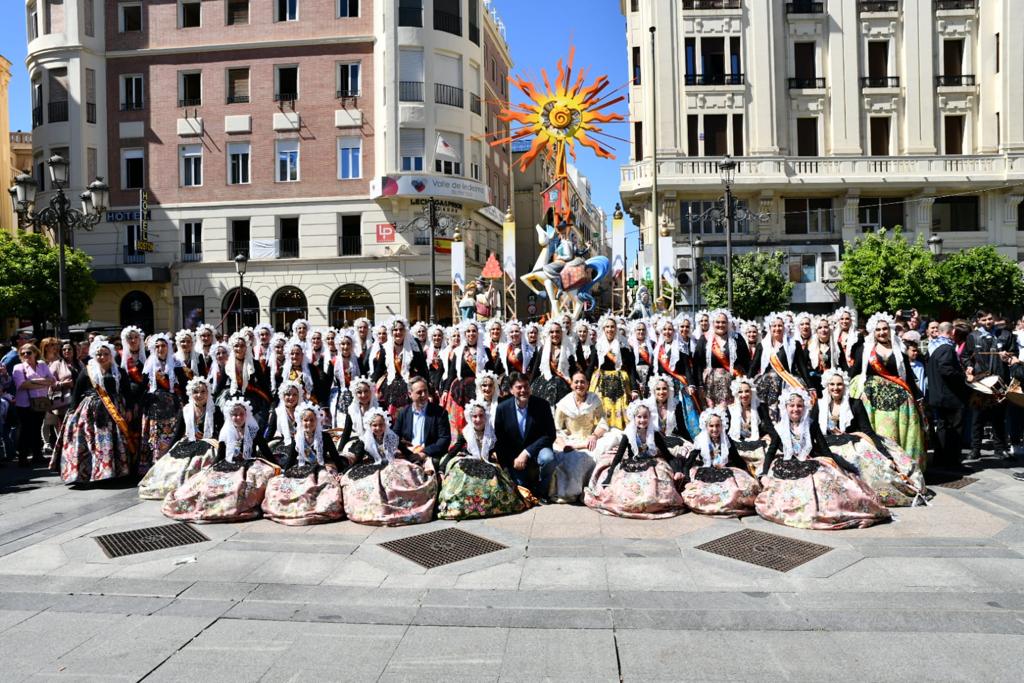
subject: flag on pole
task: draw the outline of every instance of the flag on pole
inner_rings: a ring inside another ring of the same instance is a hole
[[[435,151],[435,158],[453,161],[457,163],[461,163],[461,157],[457,149],[446,140],[441,133],[438,133]]]

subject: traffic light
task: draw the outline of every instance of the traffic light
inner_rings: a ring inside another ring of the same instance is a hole
[[[691,283],[690,268],[678,267],[675,272],[676,281],[681,286],[689,286]]]

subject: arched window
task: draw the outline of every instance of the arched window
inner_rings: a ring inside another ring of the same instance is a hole
[[[240,303],[238,295],[238,288],[233,288],[227,292],[222,302],[221,312],[223,321],[223,328],[226,334],[232,334],[240,328],[245,326],[252,327],[259,323],[259,299],[252,290],[245,288]],[[241,317],[241,325],[238,323]]]
[[[123,297],[120,304],[120,321],[122,328],[132,325],[138,327],[146,333],[151,335],[154,331],[154,309],[152,300],[145,292],[135,290],[130,292]]]
[[[350,324],[355,320],[363,316],[373,321],[375,309],[373,299],[368,290],[358,284],[345,284],[334,291],[329,303],[329,324],[333,327],[339,328]]]
[[[278,331],[290,334],[292,324],[295,320],[308,317],[307,312],[308,308],[306,298],[301,290],[292,286],[286,286],[276,291],[272,297],[270,310],[271,318],[271,325]]]

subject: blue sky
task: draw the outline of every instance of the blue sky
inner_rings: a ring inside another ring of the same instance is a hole
[[[617,2],[605,0],[492,0],[505,24],[514,62],[514,73],[538,78],[542,67],[553,73],[558,59],[567,56],[570,40],[576,47],[576,67],[586,67],[592,75],[608,74],[613,89],[623,85],[629,78],[625,38],[625,19],[619,11]],[[0,53],[13,63],[10,87],[10,130],[31,130],[30,89],[25,65],[26,47],[24,4],[22,0],[2,0],[8,10],[5,21],[0,22]],[[605,139],[606,143],[615,149],[616,161],[599,160],[586,148],[578,152],[577,167],[591,179],[594,199],[610,215],[618,198],[618,166],[628,160],[628,144]],[[607,132],[622,138],[629,138],[627,123],[605,125]],[[616,109],[625,116],[625,102]]]

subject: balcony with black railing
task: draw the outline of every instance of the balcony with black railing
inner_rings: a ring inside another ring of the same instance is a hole
[[[399,101],[406,102],[424,102],[423,89],[424,83],[421,81],[399,81]]]
[[[454,14],[440,10],[434,10],[434,29],[452,34],[458,36],[462,36],[462,18],[459,14]]]
[[[889,13],[898,12],[899,6],[898,0],[861,0],[858,5],[858,9],[860,13]]]
[[[300,249],[299,244],[299,239],[295,238],[283,239],[278,240],[277,258],[281,259],[290,258],[299,258]]]
[[[797,77],[788,79],[788,85],[789,89],[824,89],[826,86],[826,79],[817,77]]]
[[[683,10],[713,10],[736,9],[741,9],[742,5],[740,0],[683,0],[682,6]]]
[[[344,235],[339,238],[339,256],[362,256],[362,243],[361,236],[357,235]]]
[[[736,74],[686,74],[684,77],[684,84],[688,86],[708,86],[731,85],[743,85],[745,81],[744,73]]]
[[[336,99],[348,99],[360,97],[360,93],[359,89],[340,89],[336,91]]]
[[[398,12],[398,25],[404,27],[423,27],[423,11],[421,7],[399,7]]]
[[[196,107],[201,106],[202,102],[201,98],[179,98],[178,103],[178,108],[192,107]]]
[[[294,103],[297,99],[297,93],[293,92],[282,92],[274,94],[274,102],[284,103],[294,105]]]
[[[202,253],[202,248],[200,244],[190,243],[181,243],[181,256],[180,260],[185,263],[200,262],[203,260]]]
[[[470,97],[470,109],[473,114],[481,115],[482,111],[482,106],[480,96],[471,92]]]
[[[87,123],[93,124],[97,123],[97,109],[95,103],[86,103],[86,117]]]
[[[37,106],[32,109],[32,127],[35,128],[43,124],[43,106]]]
[[[232,260],[239,254],[243,255],[247,258],[250,258],[250,244],[248,240],[242,241],[228,241],[227,260]]]
[[[941,75],[936,77],[936,85],[939,87],[970,87],[976,85],[974,74],[962,74],[960,75]]]
[[[861,78],[861,89],[872,88],[896,88],[900,87],[900,78],[897,76],[867,76]]]
[[[226,104],[246,104],[250,102],[250,95],[229,95],[226,99]]]
[[[824,13],[824,2],[814,2],[802,0],[794,0],[786,4],[786,14],[820,14]]]
[[[464,95],[462,89],[454,86],[439,83],[435,83],[435,103],[460,108],[464,107]]]
[[[935,5],[935,10],[940,11],[963,10],[977,10],[977,0],[936,0]]]
[[[68,121],[68,116],[69,106],[67,101],[53,101],[48,103],[48,117],[47,119],[49,123],[62,122]]]
[[[124,112],[139,111],[144,110],[144,103],[140,100],[133,101],[122,102],[120,105],[120,111]]]
[[[122,263],[125,265],[137,265],[146,263],[146,252],[136,249],[134,245],[123,245],[122,254],[123,258]]]

